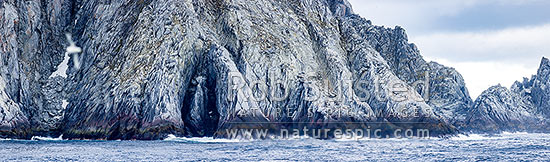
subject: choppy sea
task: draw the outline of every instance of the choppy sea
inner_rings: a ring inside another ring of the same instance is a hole
[[[84,141],[64,140],[53,138],[36,137],[32,140],[16,140],[4,139],[0,140],[0,160],[5,161],[431,161],[435,160],[446,161],[550,161],[550,134],[506,133],[489,136],[476,134],[459,136],[446,139],[437,138],[425,139],[376,139],[354,140],[326,140],[308,139],[286,140],[267,140],[245,141],[205,138],[186,138],[170,137],[166,140],[154,141]]]

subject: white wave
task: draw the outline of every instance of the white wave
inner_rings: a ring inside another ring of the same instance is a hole
[[[382,140],[403,140],[405,139],[393,138],[379,138],[364,136],[362,136],[354,134],[349,134],[347,135],[342,135],[342,137],[340,138],[334,138],[334,141],[341,142],[358,141],[365,141]]]
[[[374,140],[376,139],[366,138],[341,138],[337,139],[334,139],[334,141],[339,142],[348,142],[352,141],[350,142],[357,141],[369,141]]]
[[[302,135],[298,136],[268,136],[270,137],[266,139],[277,140],[302,140],[315,139],[315,138],[305,135]]]
[[[500,134],[505,135],[527,135],[531,133],[523,132],[503,132]]]
[[[177,137],[174,135],[170,134],[167,138],[164,139],[164,141],[170,141],[185,142],[189,142],[208,143],[229,143],[240,142],[244,142],[244,141],[236,139],[215,139],[212,137],[194,137],[190,138],[182,137]]]
[[[476,134],[467,134],[469,135],[460,134],[460,135],[453,137],[450,138],[450,140],[482,140],[495,139],[500,137],[489,137],[484,135]]]
[[[30,139],[32,140],[43,141],[56,141],[63,140],[62,136],[64,135],[60,135],[60,136],[56,138],[48,137],[34,136]]]

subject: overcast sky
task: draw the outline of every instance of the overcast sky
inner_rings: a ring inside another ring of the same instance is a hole
[[[383,25],[388,27],[401,26],[407,30],[409,41],[417,45],[425,59],[429,61],[435,61],[458,70],[463,75],[473,100],[486,89],[493,85],[501,84],[506,87],[510,87],[515,80],[520,80],[524,77],[529,77],[535,73],[543,56],[550,57],[550,1],[546,0],[349,0],[352,4],[354,12],[378,25]]]

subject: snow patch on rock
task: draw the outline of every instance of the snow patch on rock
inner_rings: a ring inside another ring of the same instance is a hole
[[[57,66],[57,70],[48,77],[51,78],[59,76],[65,78],[67,77],[67,73],[68,65],[70,57],[69,57],[68,53],[65,53],[64,60]]]
[[[66,109],[67,105],[68,107],[69,102],[68,101],[64,99],[63,101],[62,99],[62,105],[63,109]]]

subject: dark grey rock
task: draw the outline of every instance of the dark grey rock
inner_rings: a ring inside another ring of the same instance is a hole
[[[42,87],[43,100],[43,108],[37,110],[35,115],[32,116],[32,120],[36,121],[33,126],[34,131],[42,131],[37,133],[39,135],[49,135],[54,137],[59,135],[59,130],[61,127],[65,109],[69,103],[66,99],[67,97],[64,89],[66,86],[65,78],[59,77],[55,77],[47,80],[49,81]]]
[[[40,117],[45,112],[50,111],[52,107],[59,107],[61,104],[59,98],[54,98],[47,96],[52,94],[47,92],[50,90],[43,90],[43,87],[48,87],[49,80],[49,76],[63,59],[63,47],[65,43],[64,35],[68,26],[71,22],[72,11],[74,2],[66,0],[48,1],[33,0],[27,1],[5,0],[0,2],[0,38],[0,78],[2,85],[0,89],[1,98],[0,103],[2,111],[0,113],[0,128],[1,126],[0,136],[9,137],[29,138],[36,132],[50,131],[56,129],[54,125],[57,125],[55,119],[59,118],[56,114]],[[43,121],[48,121],[48,124],[44,124]],[[56,82],[64,82],[59,80]],[[45,101],[49,99],[54,100]]]
[[[71,71],[69,79],[69,98],[70,102],[65,113],[64,137],[69,138],[142,139],[159,139],[169,134],[184,135],[184,124],[181,111],[183,104],[184,96],[195,71],[199,55],[203,54],[203,43],[198,39],[200,34],[199,18],[192,5],[189,1],[140,1],[126,0],[106,3],[97,1],[82,1],[76,17],[75,37],[77,44],[83,48],[81,69]]]
[[[453,68],[447,67],[442,65],[435,62],[430,62],[429,65],[429,100],[427,103],[432,106],[436,109],[436,113],[442,116],[454,125],[460,128],[464,126],[464,122],[469,110],[474,103],[472,101],[466,86],[465,82],[460,73],[459,73]]]
[[[404,29],[398,26],[393,29],[372,25],[371,22],[353,14],[343,20],[355,27],[358,34],[364,39],[358,41],[365,41],[386,60],[392,72],[401,79],[416,89],[417,91],[434,110],[437,115],[441,116],[444,120],[457,126],[461,126],[465,118],[466,113],[473,103],[470,97],[463,78],[455,69],[444,66],[434,62],[426,62],[420,54],[420,52],[414,44],[408,43],[408,39]]]
[[[268,0],[253,1],[243,0],[224,1],[168,0],[139,1],[129,0],[109,1],[80,0],[47,2],[35,1],[2,1],[1,15],[6,17],[0,27],[2,34],[1,50],[0,95],[2,130],[24,134],[62,134],[65,139],[159,139],[171,134],[179,136],[222,136],[225,128],[298,128],[302,127],[329,128],[331,123],[382,122],[394,127],[400,122],[425,122],[435,135],[452,133],[456,131],[448,122],[459,118],[455,114],[471,103],[460,75],[455,70],[433,63],[425,63],[415,46],[408,44],[403,28],[389,29],[377,27],[354,14],[348,1],[342,0],[310,0],[283,2]],[[77,46],[83,49],[82,54],[70,56],[68,78],[48,77],[63,60],[64,31],[72,33]],[[421,79],[426,70],[434,77],[443,79],[430,82],[439,97],[431,97],[427,103],[411,84]],[[395,85],[404,90],[394,94]],[[79,61],[81,65],[75,69],[73,60]],[[266,98],[253,101],[263,93]]]
[[[475,104],[469,113],[467,121],[467,130],[477,132],[491,132],[514,131],[541,132],[550,132],[550,122],[548,119],[548,100],[550,99],[548,90],[550,71],[550,64],[547,58],[542,59],[538,72],[530,79],[524,78],[522,82],[516,81],[512,86],[510,90],[500,86],[492,87],[486,91],[477,99]]]
[[[546,58],[542,58],[541,64],[535,77],[533,78],[531,92],[531,98],[535,107],[536,107],[537,111],[543,114],[546,118],[550,118],[550,61]]]
[[[541,117],[536,114],[530,113],[531,109],[533,108],[531,103],[525,101],[517,94],[500,85],[498,86],[494,86],[483,92],[476,101],[473,108],[469,113],[466,123],[467,128],[464,130],[476,132],[487,132],[496,133],[504,131],[514,132],[519,131],[529,131],[531,132],[548,131],[545,125],[549,124]]]

